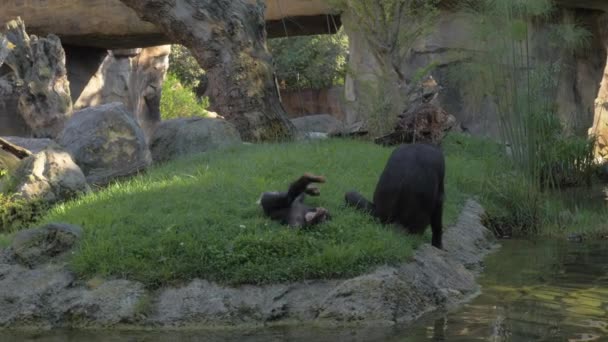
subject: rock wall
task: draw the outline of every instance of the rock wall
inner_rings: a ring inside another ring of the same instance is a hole
[[[442,9],[437,29],[431,34],[415,44],[411,57],[403,62],[402,70],[406,76],[411,78],[417,71],[431,63],[436,63],[436,67],[431,73],[442,88],[439,98],[438,104],[454,116],[473,134],[494,137],[499,137],[498,115],[496,105],[492,99],[468,92],[463,83],[475,84],[475,74],[457,80],[453,75],[452,71],[459,68],[467,55],[479,49],[479,43],[470,30],[471,18],[464,14]],[[562,57],[564,61],[559,77],[557,112],[564,125],[573,133],[584,134],[593,122],[595,101],[606,61],[606,49],[600,33],[602,26],[600,18],[603,12],[597,10],[574,8],[562,8],[554,15],[554,19],[580,23],[592,32],[592,38],[587,48]],[[357,23],[349,19],[347,12],[342,21],[350,41],[349,69],[354,71],[347,77],[345,91],[348,107],[346,111],[346,123],[351,125],[364,121],[366,113],[357,108],[358,102],[366,91],[364,86],[365,82],[376,82],[379,67],[362,32],[358,30]],[[559,56],[557,50],[552,50],[547,43],[546,26],[532,27],[530,52],[536,58],[546,59]]]

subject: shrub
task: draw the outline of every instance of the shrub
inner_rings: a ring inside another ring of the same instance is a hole
[[[49,208],[47,204],[41,201],[28,201],[17,199],[12,196],[0,193],[0,233],[8,233],[27,228],[36,223],[39,218],[46,213]]]
[[[205,72],[199,65],[188,49],[182,45],[174,44],[171,49],[170,62],[168,73],[173,75],[185,86],[192,89],[196,89],[200,85],[201,80],[205,79]]]
[[[288,38],[277,38],[268,40],[268,46],[274,60],[277,77],[282,88],[289,89],[313,88],[318,89],[343,84],[346,73],[346,58],[348,50],[348,38],[342,30],[332,35],[299,36]]]
[[[191,88],[183,85],[175,74],[168,73],[163,85],[160,108],[161,112],[161,117],[165,120],[170,119],[203,116],[207,116],[207,109],[209,105],[208,97],[200,101],[199,101]]]

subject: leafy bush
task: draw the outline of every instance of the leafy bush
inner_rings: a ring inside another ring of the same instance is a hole
[[[161,112],[161,116],[163,120],[181,118],[200,116],[206,116],[209,103],[208,98],[199,101],[191,88],[183,85],[175,74],[168,73],[164,82],[162,92],[160,108]]]
[[[168,73],[174,75],[182,84],[188,88],[195,89],[199,86],[201,81],[206,79],[205,72],[199,65],[188,49],[182,45],[174,44],[171,48],[170,61]]]
[[[49,209],[48,205],[41,201],[27,201],[16,199],[12,196],[0,193],[0,233],[8,233],[23,229],[28,228],[38,220]]]
[[[287,89],[297,89],[308,88],[319,89],[343,84],[346,73],[346,61],[348,50],[348,37],[340,30],[337,34],[329,35],[300,36],[287,38],[277,38],[268,40],[268,47],[273,56],[277,77],[282,88]]]

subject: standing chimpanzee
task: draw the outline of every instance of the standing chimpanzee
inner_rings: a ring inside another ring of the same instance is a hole
[[[423,144],[410,144],[400,146],[393,151],[377,184],[372,203],[356,192],[349,192],[345,194],[346,203],[365,211],[380,219],[382,223],[397,223],[410,232],[416,234],[422,234],[430,223],[432,228],[432,245],[438,248],[442,248],[442,216],[444,196],[444,177],[445,165],[443,153],[440,149],[434,146]]]
[[[297,180],[291,184],[287,192],[263,192],[258,202],[262,207],[265,214],[272,219],[288,225],[292,227],[299,227],[308,226],[320,223],[330,219],[330,215],[326,209],[321,207],[310,207],[304,204],[303,201],[306,194],[313,196],[317,196],[320,194],[319,189],[311,185],[311,183],[324,183],[326,178],[306,173]]]

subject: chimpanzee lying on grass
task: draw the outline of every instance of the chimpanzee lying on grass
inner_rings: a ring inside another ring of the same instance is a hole
[[[258,202],[262,207],[265,214],[272,219],[288,225],[292,227],[299,227],[308,226],[320,223],[330,219],[329,213],[325,208],[319,207],[311,207],[304,204],[303,201],[306,194],[313,196],[317,196],[320,194],[319,189],[311,185],[311,183],[321,183],[325,182],[325,178],[307,173],[291,184],[287,192],[263,192]]]
[[[439,148],[424,144],[407,144],[396,148],[391,155],[380,177],[375,190],[372,204],[359,193],[353,191],[345,194],[346,203],[369,213],[378,218],[384,223],[397,223],[410,232],[416,234],[422,234],[430,222],[432,229],[432,245],[438,248],[442,248],[442,216],[444,196],[444,177],[445,165],[443,153]]]

